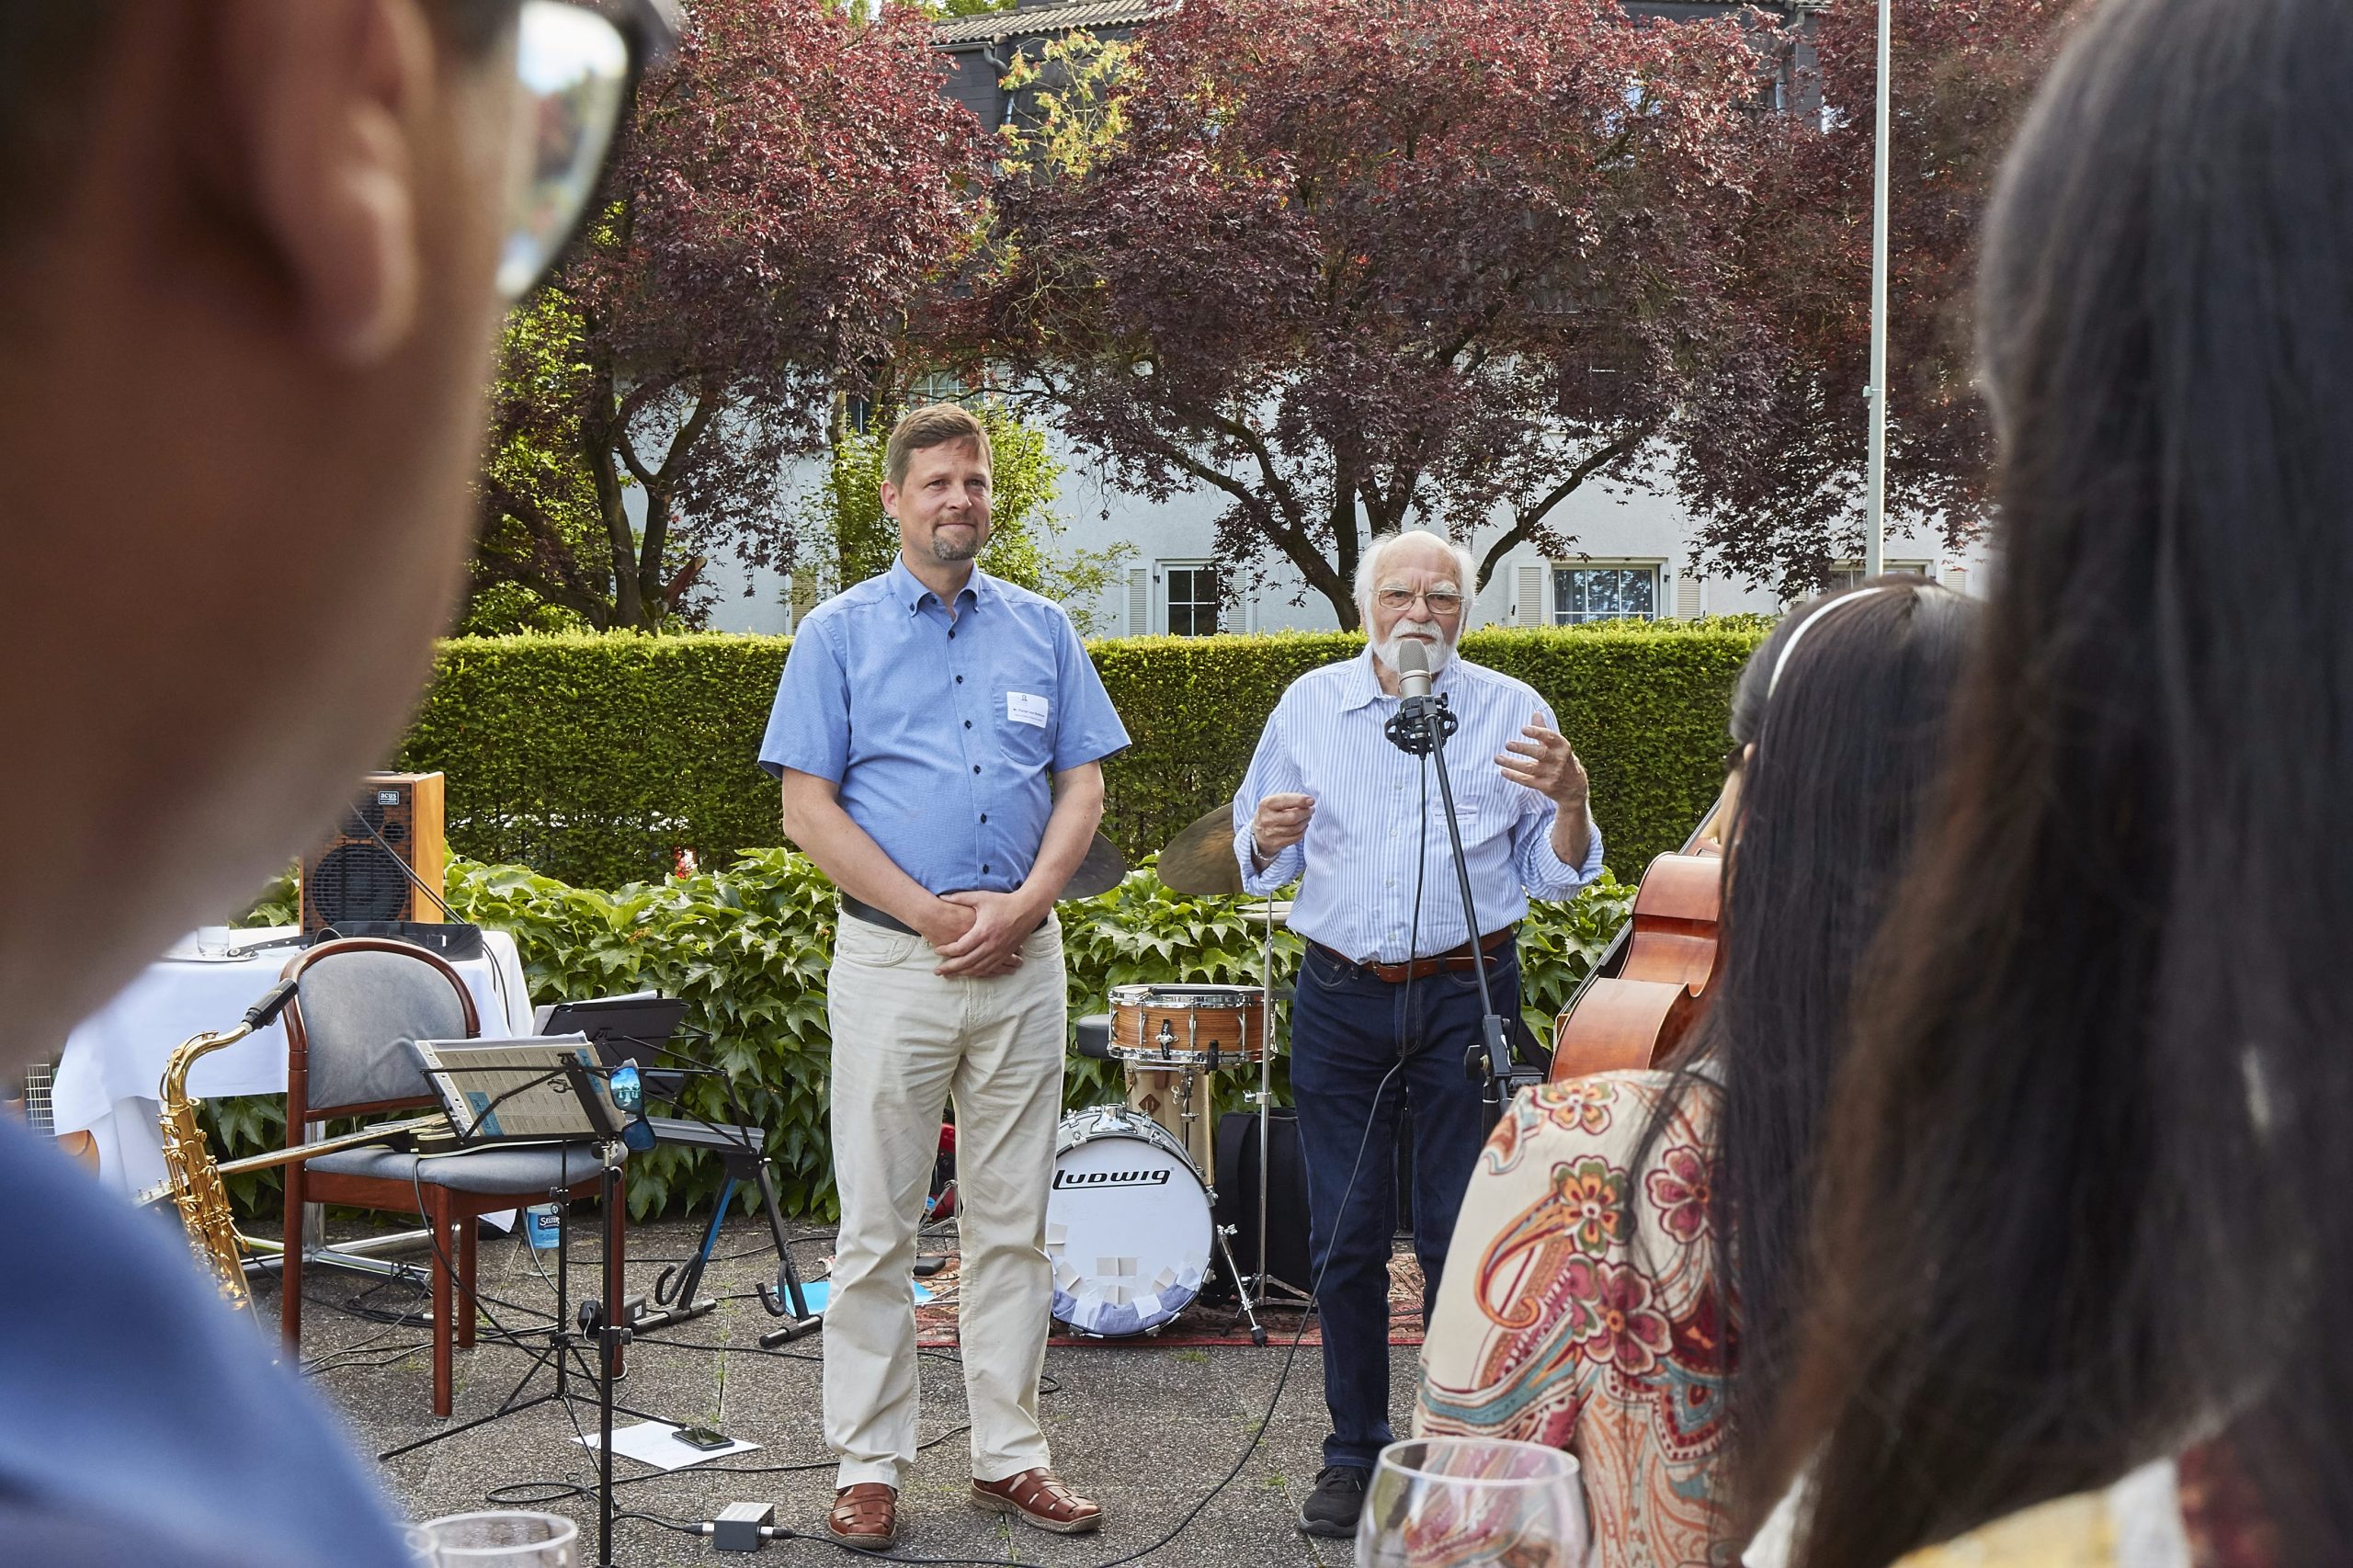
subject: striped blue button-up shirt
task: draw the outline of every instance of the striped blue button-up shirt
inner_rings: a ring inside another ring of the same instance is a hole
[[[1382,733],[1399,700],[1381,692],[1370,649],[1355,659],[1313,670],[1291,684],[1270,718],[1233,807],[1237,853],[1247,892],[1261,897],[1299,878],[1290,928],[1358,961],[1394,962],[1458,948],[1468,939],[1433,764],[1392,747]],[[1533,689],[1518,680],[1457,657],[1433,681],[1461,722],[1446,751],[1481,935],[1519,921],[1530,898],[1563,900],[1599,875],[1604,847],[1596,824],[1582,866],[1563,862],[1550,845],[1558,808],[1552,800],[1506,779],[1495,760],[1534,718],[1557,727],[1552,711]],[[1276,855],[1264,872],[1254,871],[1250,824],[1263,798],[1281,791],[1305,793],[1316,801],[1303,840]],[[1417,872],[1421,879],[1419,915],[1414,913]]]

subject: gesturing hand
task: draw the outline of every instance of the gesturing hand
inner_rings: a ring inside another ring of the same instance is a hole
[[[1251,834],[1260,867],[1303,837],[1314,807],[1314,799],[1308,794],[1280,792],[1263,797],[1252,819]]]
[[[1587,798],[1589,783],[1585,768],[1570,744],[1538,714],[1521,733],[1525,739],[1508,743],[1505,753],[1495,758],[1506,779],[1539,792],[1564,807],[1584,805]]]
[[[1021,965],[1020,947],[1039,924],[1036,912],[1016,894],[974,891],[942,894],[944,902],[972,911],[973,918],[968,929],[958,938],[935,948],[943,961],[934,971],[942,977],[992,977],[1011,972]]]

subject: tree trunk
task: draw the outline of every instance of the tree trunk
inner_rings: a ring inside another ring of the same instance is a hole
[[[601,519],[604,524],[614,585],[613,628],[640,630],[646,626],[644,599],[640,590],[636,543],[629,519],[616,460],[616,444],[620,437],[610,364],[602,362],[597,367],[589,406],[596,412],[582,421],[582,454],[593,478]]]
[[[1357,521],[1356,491],[1352,464],[1341,457],[1336,466],[1344,471],[1336,473],[1327,524],[1333,536],[1336,574],[1332,583],[1321,585],[1326,597],[1334,605],[1341,631],[1361,631],[1361,618],[1355,596],[1355,580],[1362,547]]]

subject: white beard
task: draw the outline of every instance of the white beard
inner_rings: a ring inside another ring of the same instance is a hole
[[[1431,640],[1424,645],[1430,671],[1434,676],[1447,665],[1453,653],[1453,642],[1435,620],[1415,621],[1402,619],[1393,625],[1388,637],[1374,644],[1375,656],[1393,672],[1399,669],[1397,656],[1402,641],[1406,633],[1424,633]]]

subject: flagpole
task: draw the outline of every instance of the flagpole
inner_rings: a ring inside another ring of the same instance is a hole
[[[1891,263],[1890,247],[1892,83],[1892,0],[1879,0],[1873,233],[1873,250],[1868,479],[1864,574],[1867,578],[1880,575],[1884,570],[1889,286]]]

